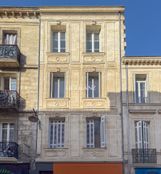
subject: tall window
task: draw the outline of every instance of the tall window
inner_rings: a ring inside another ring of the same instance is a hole
[[[65,84],[64,73],[58,72],[60,73],[54,72],[56,73],[51,73],[51,98],[64,98],[65,92]]]
[[[147,101],[147,84],[146,75],[144,74],[137,74],[135,77],[135,99],[136,103],[146,103]]]
[[[92,118],[87,118],[86,121],[86,142],[87,148],[96,148],[105,147],[105,118],[103,115],[100,119],[100,117]]]
[[[17,33],[13,31],[14,32],[10,31],[4,31],[3,34],[3,44],[12,45],[16,45],[17,43]]]
[[[53,32],[53,52],[65,52],[66,48],[65,36],[65,32]]]
[[[14,123],[1,123],[0,126],[1,127],[0,130],[0,140],[3,142],[14,142],[15,140],[15,127]]]
[[[136,121],[135,124],[135,132],[136,144],[136,148],[144,148],[144,149],[148,148],[148,146],[149,142],[148,144],[149,138],[148,140],[149,134],[148,136],[149,132],[149,122],[147,121]]]
[[[64,142],[65,126],[65,118],[61,118],[57,119],[50,119],[49,122],[49,147],[52,148],[59,148],[64,147]]]
[[[87,30],[86,37],[86,52],[99,52],[99,32],[88,32]]]
[[[95,98],[100,97],[100,88],[101,84],[100,86],[101,81],[100,76],[100,72],[87,72],[86,77],[86,94],[87,98]]]

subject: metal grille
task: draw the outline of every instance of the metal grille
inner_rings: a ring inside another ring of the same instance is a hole
[[[157,163],[157,160],[156,149],[132,149],[132,153],[133,163]]]

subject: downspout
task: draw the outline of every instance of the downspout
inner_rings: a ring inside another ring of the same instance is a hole
[[[123,106],[122,97],[123,99],[122,92],[122,41],[121,30],[122,32],[121,23],[121,12],[119,12],[119,49],[120,47],[119,51],[120,59],[119,57],[120,63],[119,61],[120,65],[120,108],[121,124],[121,133],[122,143],[121,141],[122,147],[121,145],[122,151],[122,159],[123,161],[122,174],[124,174],[125,170],[125,163],[124,165],[125,160],[124,157],[125,159],[124,154],[124,129],[123,114]]]
[[[35,148],[34,165],[34,169],[36,169],[36,164],[37,152],[38,146],[37,148],[38,142],[38,130],[40,125],[39,114],[39,98],[40,88],[39,90],[40,86],[40,44],[41,30],[41,18],[39,15],[39,41],[38,45],[39,43],[38,48],[38,77],[37,81],[38,79],[37,84],[37,108],[36,112],[38,117],[38,121],[36,123],[36,138],[35,136],[36,141]]]
[[[127,126],[126,130],[127,136],[127,146],[128,150],[127,148],[128,152],[128,173],[130,173],[129,160],[130,162],[130,138],[129,134],[130,136],[129,131],[130,130],[129,123],[129,96],[128,81],[128,65],[125,65],[126,73],[126,116]]]

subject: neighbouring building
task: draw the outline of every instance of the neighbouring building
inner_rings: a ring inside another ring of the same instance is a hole
[[[123,72],[122,76],[123,90],[123,98],[124,136],[124,143],[125,165],[126,173],[135,174],[161,174],[161,157],[160,153],[161,149],[161,141],[160,137],[161,133],[161,84],[160,79],[161,57],[155,56],[156,57],[144,56],[134,56],[132,57],[124,57],[122,63],[123,61]]]
[[[37,8],[5,8],[1,7],[0,10],[0,173],[4,173],[29,174],[30,163],[34,160],[34,155],[36,144],[36,142],[34,130],[35,128],[34,124],[28,121],[28,117],[33,113],[33,108],[37,109],[38,87],[38,68],[39,46],[39,12]]]

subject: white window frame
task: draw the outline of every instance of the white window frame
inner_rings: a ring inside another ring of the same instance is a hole
[[[49,121],[49,148],[63,148],[64,146],[65,138],[65,120],[51,120],[53,121]],[[52,140],[50,139],[51,135],[51,126],[53,129],[53,135]],[[56,141],[54,137],[56,136]],[[63,132],[63,128],[64,130],[64,135]],[[64,142],[62,141],[63,139],[64,141]],[[60,129],[60,133],[59,131]],[[62,137],[63,135],[64,137]]]
[[[6,127],[7,131],[7,138],[6,136],[7,141],[5,142],[11,142],[10,139],[10,130],[13,129],[14,131],[14,137],[13,138],[15,142],[15,124],[13,123],[3,122],[5,123],[0,123],[0,140],[2,143],[3,139],[2,140],[3,136],[3,130],[6,128],[3,128],[3,124],[7,124],[7,129]],[[9,125],[14,124],[14,128],[9,127],[11,126]]]
[[[95,148],[95,122],[94,124],[95,120],[94,118],[92,119],[86,120],[86,147],[89,148]],[[105,116],[101,116],[100,119],[100,138],[99,136],[100,140],[100,148],[104,148],[106,145],[106,121]],[[87,141],[87,126],[89,126],[89,144]]]
[[[95,50],[95,34],[98,34],[99,35],[99,32],[87,32],[86,35],[88,34],[91,34],[91,47],[92,47],[92,50],[91,51],[92,51],[92,53],[96,52],[96,50]],[[99,41],[98,41],[100,45],[100,38],[99,38]],[[86,38],[86,44],[87,44],[87,38]],[[100,50],[100,46],[99,46],[99,50]],[[86,51],[87,51],[87,48],[86,48]],[[87,37],[87,36],[86,36]],[[99,52],[99,51],[98,52]]]
[[[5,78],[9,78],[9,90],[11,90],[16,91],[17,89],[17,81],[16,77],[7,77]],[[5,77],[0,77],[0,90],[4,90],[4,81]],[[16,89],[12,89],[12,85],[13,79],[16,83]]]
[[[53,94],[53,89],[54,85],[53,87],[54,79],[53,80],[54,76],[54,73],[56,73],[56,72],[52,72],[51,74],[50,85],[50,89],[51,87],[50,92],[50,97],[53,98],[63,98],[61,97],[60,96],[60,79],[61,78],[57,77],[58,82],[57,80],[58,84],[57,82],[58,85],[57,86],[58,92],[57,97],[54,97]],[[64,77],[64,96],[63,99],[65,96],[65,74],[63,71]]]
[[[136,148],[141,149],[147,149],[149,145],[149,124],[150,126],[149,121],[144,121],[140,120],[142,121],[136,121],[135,124],[135,131],[136,137],[135,135],[136,139]]]
[[[53,33],[58,33],[58,46],[57,44],[58,48],[58,53],[61,53],[61,33],[65,33],[65,41],[66,43],[66,32],[64,31],[65,32],[60,31],[56,32],[54,30]],[[54,44],[53,47],[54,49]],[[66,45],[67,44],[65,44],[65,45]],[[65,49],[66,51],[66,48]]]
[[[136,79],[136,75],[137,75],[139,74],[135,74],[134,84],[135,96],[135,103],[147,103],[148,101],[148,96],[147,81],[147,75],[145,74],[146,75],[146,79],[144,80],[138,80]],[[142,102],[141,91],[141,83],[144,83],[145,85],[145,92],[144,90],[145,94],[144,102]],[[138,97],[137,95],[137,91],[136,93],[137,88],[136,90],[136,84],[138,84]]]
[[[94,89],[95,91],[94,86],[94,79],[92,79],[92,97],[89,97],[89,74],[93,72],[87,72],[86,75],[86,97],[89,98],[100,98],[101,94],[101,72],[97,72],[98,74],[98,86],[99,90],[98,93],[98,97],[95,97],[94,94]]]

